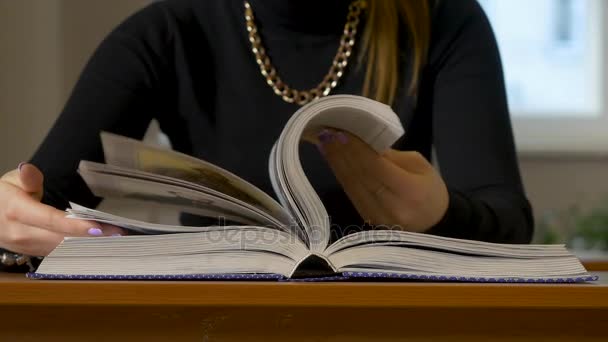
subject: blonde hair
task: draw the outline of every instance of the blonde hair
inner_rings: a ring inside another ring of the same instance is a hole
[[[367,0],[367,20],[362,39],[361,58],[367,58],[365,82],[363,88],[363,95],[390,105],[394,102],[399,84],[399,77],[401,73],[399,62],[399,38],[400,25],[405,24],[409,35],[410,48],[413,49],[412,76],[408,91],[412,95],[416,95],[421,72],[427,58],[430,41],[430,5],[428,0]]]

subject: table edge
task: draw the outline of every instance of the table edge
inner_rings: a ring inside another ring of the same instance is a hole
[[[276,306],[303,307],[402,308],[454,308],[459,307],[482,308],[554,308],[571,309],[582,308],[608,310],[608,286],[595,284],[516,284],[424,283],[288,283],[266,282],[228,282],[218,281],[202,282],[180,281],[65,281],[21,280],[3,281],[0,277],[0,306],[21,305],[118,305],[145,306],[232,306],[253,307]],[[249,297],[243,294],[256,294]]]

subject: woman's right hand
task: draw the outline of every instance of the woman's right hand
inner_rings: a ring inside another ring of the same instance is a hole
[[[65,212],[40,203],[43,192],[43,175],[40,170],[31,164],[20,164],[19,168],[6,174],[0,178],[0,247],[13,252],[33,256],[47,256],[66,236],[109,236],[119,234],[125,234],[123,230],[117,227],[82,220],[68,219]]]

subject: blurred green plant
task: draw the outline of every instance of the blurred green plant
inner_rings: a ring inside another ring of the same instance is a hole
[[[589,250],[608,251],[608,199],[591,209],[583,210],[577,205],[572,206],[566,210],[551,212],[540,219],[536,227],[535,242],[543,244],[565,243],[570,248],[578,250]]]

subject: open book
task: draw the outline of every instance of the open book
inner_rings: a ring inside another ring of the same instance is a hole
[[[474,281],[550,281],[579,282],[593,279],[577,259],[563,245],[511,245],[462,240],[407,232],[396,229],[362,231],[348,235],[330,244],[330,222],[323,204],[306,177],[299,159],[299,146],[302,136],[323,127],[331,127],[355,134],[378,152],[385,150],[405,133],[400,120],[388,106],[362,97],[341,95],[327,97],[310,103],[296,112],[285,126],[269,157],[269,175],[278,201],[236,175],[209,163],[168,149],[147,145],[139,141],[106,133],[101,136],[107,164],[82,161],[78,171],[94,194],[101,197],[125,198],[154,206],[172,206],[184,212],[207,217],[223,218],[232,224],[201,227],[160,224],[126,218],[72,204],[68,212],[69,217],[96,221],[123,227],[135,234],[121,237],[90,237],[66,238],[41,264],[36,273],[29,275],[35,278],[68,279],[327,279],[363,277]]]

